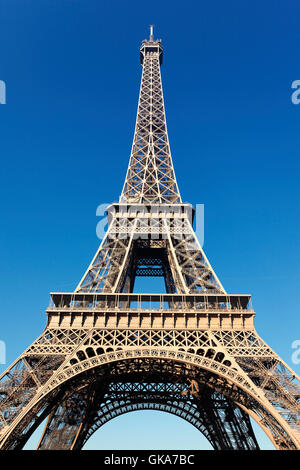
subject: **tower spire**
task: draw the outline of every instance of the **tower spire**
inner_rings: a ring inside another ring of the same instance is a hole
[[[181,199],[172,162],[167,129],[160,68],[163,52],[161,41],[153,39],[153,25],[150,25],[150,39],[143,41],[140,50],[140,58],[143,69],[135,130],[132,149],[126,178],[121,197],[121,202],[136,203],[180,203]]]
[[[152,42],[154,41],[153,31],[154,25],[150,25],[150,34],[149,41]]]

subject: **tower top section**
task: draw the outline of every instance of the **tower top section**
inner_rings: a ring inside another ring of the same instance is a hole
[[[173,166],[168,138],[164,105],[160,66],[162,62],[162,48],[160,40],[155,40],[153,34],[153,26],[151,26],[149,39],[143,41],[140,49],[142,69],[142,75],[135,131],[129,164],[123,189],[120,199],[120,203],[141,204],[182,204]]]
[[[153,30],[154,26],[150,24],[150,34],[149,39],[145,39],[142,43],[141,47],[140,48],[140,61],[142,65],[143,65],[146,54],[158,53],[160,65],[162,64],[163,53],[163,49],[161,44],[161,40],[154,40]]]

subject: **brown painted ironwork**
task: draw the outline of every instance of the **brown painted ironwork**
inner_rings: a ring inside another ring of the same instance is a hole
[[[41,336],[0,376],[0,449],[21,449],[38,426],[47,418],[47,422],[37,449],[81,449],[92,434],[109,420],[124,413],[147,409],[169,412],[191,422],[208,440],[214,449],[258,449],[258,444],[251,425],[250,417],[258,423],[278,449],[300,449],[299,378],[259,336],[254,327],[254,314],[250,295],[233,295],[226,292],[212,268],[193,230],[193,207],[182,202],[174,172],[167,131],[160,70],[163,54],[161,42],[154,39],[152,29],[150,38],[142,43],[140,55],[143,70],[134,138],[127,174],[120,200],[108,208],[109,227],[97,252],[74,292],[52,293],[47,315],[47,325]],[[133,293],[136,276],[160,276],[165,279],[166,294]]]

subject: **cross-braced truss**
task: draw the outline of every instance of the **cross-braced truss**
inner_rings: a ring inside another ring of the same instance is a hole
[[[162,48],[159,40],[151,43],[145,41],[141,48],[141,59],[143,70],[139,100],[133,145],[125,182],[120,201],[127,203],[165,203],[170,204],[181,203],[179,191],[174,172],[167,131],[163,96],[160,69],[162,58]]]
[[[250,417],[257,421],[277,449],[300,449],[300,397],[299,378],[258,335],[254,327],[254,313],[249,295],[228,295],[212,268],[192,228],[193,211],[190,205],[182,203],[175,176],[168,139],[161,81],[162,45],[151,36],[149,41],[143,41],[141,49],[143,71],[133,146],[124,187],[118,204],[112,204],[108,210],[109,227],[96,255],[73,293],[52,293],[47,315],[47,327],[41,335],[0,377],[0,449],[22,449],[30,436],[47,417],[47,421],[38,449],[81,449],[93,433],[110,419],[130,411],[151,409],[172,413],[185,419],[201,431],[215,449],[257,449],[258,445],[251,426]],[[163,276],[167,294],[133,294],[136,276]]]
[[[195,426],[209,441],[214,449],[258,449],[258,445],[252,430],[248,415],[232,402],[227,400],[219,393],[195,381],[191,382],[184,377],[175,376],[164,371],[164,382],[160,382],[157,374],[144,370],[140,375],[135,372],[110,378],[110,382],[100,384],[96,381],[79,387],[79,391],[73,391],[67,390],[64,398],[49,417],[45,432],[39,444],[39,449],[56,449],[59,442],[60,448],[80,449],[97,430],[111,419],[132,411],[149,410],[164,411],[183,418]],[[84,425],[80,427],[83,413],[85,416]],[[223,434],[224,424],[228,432]]]
[[[147,205],[142,212],[139,206],[130,206],[123,210],[118,206],[114,207],[112,213],[112,219],[107,232],[95,256],[76,290],[80,292],[122,292],[131,290],[137,273],[133,267],[133,255],[137,253],[139,248],[152,249],[151,257],[162,256],[164,273],[170,273],[165,278],[167,282],[167,292],[178,292],[182,293],[203,292],[221,293],[225,291],[205,255],[193,230],[189,216],[186,212],[184,205],[170,206],[160,205],[151,207],[148,212]],[[159,254],[158,249],[164,252]],[[139,271],[138,276],[143,272]]]

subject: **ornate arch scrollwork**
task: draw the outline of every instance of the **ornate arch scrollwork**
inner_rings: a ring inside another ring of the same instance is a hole
[[[69,361],[60,366],[50,379],[38,391],[35,396],[28,404],[14,423],[14,427],[7,432],[3,448],[13,448],[13,435],[21,433],[25,436],[29,437],[33,428],[37,426],[36,416],[45,414],[45,410],[51,408],[51,398],[53,403],[58,395],[70,390],[71,384],[81,387],[86,383],[95,383],[101,379],[104,383],[109,383],[112,377],[122,377],[126,383],[126,376],[134,374],[140,376],[144,373],[156,373],[156,377],[164,377],[166,373],[170,376],[179,378],[185,377],[186,381],[192,382],[201,385],[225,397],[255,419],[268,435],[277,448],[295,448],[293,441],[287,439],[287,431],[277,418],[267,409],[253,383],[237,369],[208,357],[177,350],[152,348],[136,349],[129,348],[122,350],[109,352],[87,358],[85,354],[77,354],[77,358],[82,358],[82,360],[73,364]],[[198,391],[190,387],[189,393],[196,398]],[[285,442],[289,442],[288,447]]]

